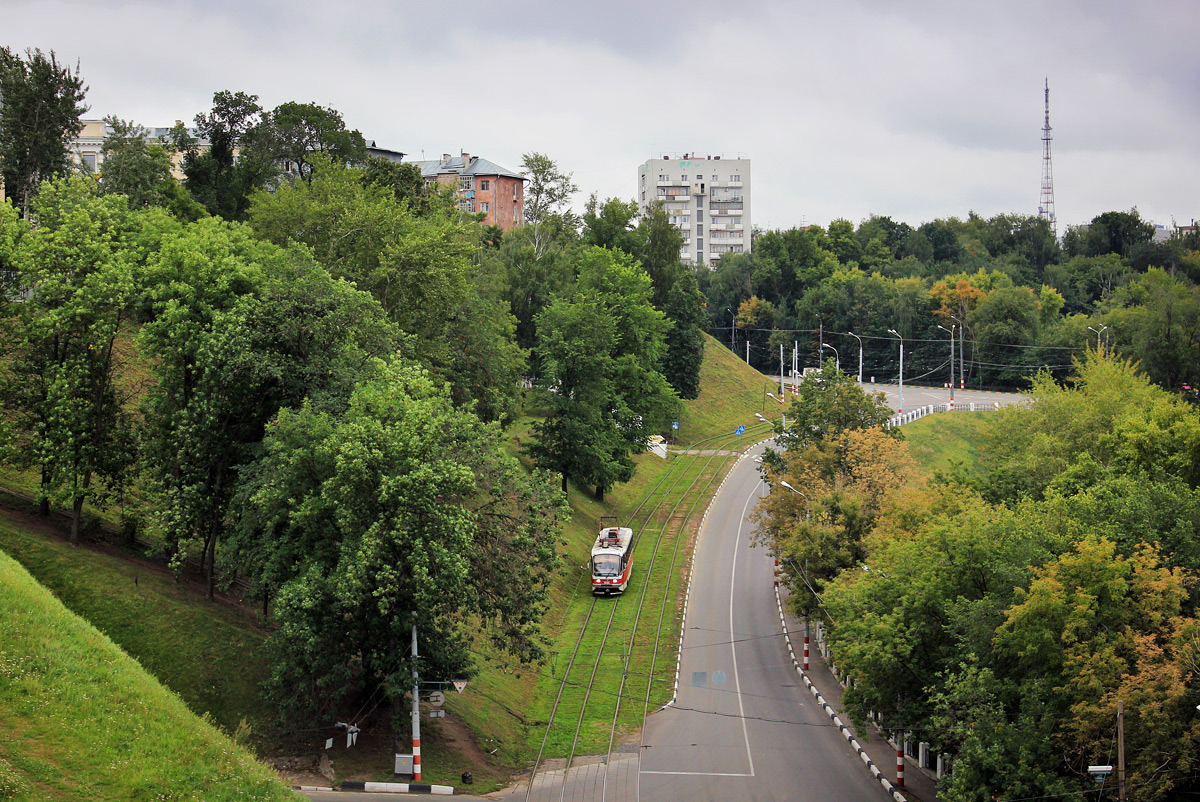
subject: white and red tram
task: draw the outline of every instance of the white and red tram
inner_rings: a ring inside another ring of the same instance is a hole
[[[628,585],[632,569],[632,560],[631,549],[634,531],[629,527],[607,526],[601,529],[592,549],[591,554],[592,589],[594,594],[622,593]]]

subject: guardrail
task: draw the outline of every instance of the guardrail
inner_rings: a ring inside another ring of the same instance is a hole
[[[947,412],[983,412],[1000,410],[1001,406],[998,401],[988,404],[970,402],[966,402],[951,406],[950,404],[926,405],[906,413],[895,414],[883,425],[888,428],[906,424],[932,414]]]

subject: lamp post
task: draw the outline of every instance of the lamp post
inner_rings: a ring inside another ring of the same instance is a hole
[[[904,349],[903,338],[895,329],[889,329],[888,333],[895,335],[899,340],[900,344],[899,349],[899,398],[898,413],[903,414],[903,365]]]
[[[806,520],[811,520],[811,503],[807,495],[797,489],[785,480],[781,480],[780,484],[784,487],[801,496],[805,500],[807,509],[806,516]]]
[[[1097,351],[1101,354],[1101,346],[1100,337],[1101,333],[1105,332],[1109,327],[1106,325],[1102,325],[1101,329],[1097,329],[1089,325],[1087,328],[1092,331],[1096,333],[1097,337]]]
[[[840,371],[840,355],[835,347],[827,343],[823,343],[823,347],[829,348],[835,352],[835,363],[838,370]]]
[[[937,328],[947,331],[950,335],[950,358],[949,362],[950,372],[950,395],[949,408],[952,412],[954,408],[954,332],[955,324],[952,323],[950,330],[938,323]]]
[[[964,322],[953,315],[950,315],[951,320],[957,324],[959,333],[959,389],[965,390],[965,339],[964,341],[965,326]]]
[[[854,336],[858,340],[860,348],[859,359],[858,382],[861,386],[863,382],[863,347],[862,338],[858,335],[852,332],[847,332],[850,336]]]

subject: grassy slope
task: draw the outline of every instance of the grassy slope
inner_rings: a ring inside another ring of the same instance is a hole
[[[234,732],[243,718],[257,732],[271,715],[257,694],[257,686],[266,677],[267,665],[260,648],[265,636],[248,612],[205,600],[193,586],[181,585],[159,570],[105,554],[72,547],[59,540],[30,532],[0,519],[0,549],[16,559],[64,605],[110,637],[198,713],[205,713],[228,732]]]
[[[183,702],[156,681],[108,638],[67,609],[12,558],[0,552],[0,683],[0,727],[6,734],[0,741],[0,798],[16,800],[158,800],[282,800],[298,798],[230,738],[192,714]]]
[[[992,418],[989,412],[954,412],[927,416],[904,426],[903,432],[911,454],[924,472],[945,471],[959,466],[969,474],[978,457],[984,433]]]

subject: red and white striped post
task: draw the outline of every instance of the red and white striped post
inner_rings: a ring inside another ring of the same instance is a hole
[[[417,666],[418,649],[417,644],[417,628],[414,623],[412,630],[413,683],[414,681],[413,694],[412,729],[413,733],[413,772],[414,782],[421,782],[420,727],[419,680]]]
[[[901,734],[898,738],[897,750],[896,751],[897,759],[896,784],[900,787],[905,787],[904,774],[905,766],[903,745],[904,745],[903,737]]]
[[[774,563],[774,584],[777,588],[779,584],[780,565],[778,557],[776,557]]]
[[[803,640],[803,670],[808,672],[809,666],[809,624],[806,617],[805,624],[805,632]]]

